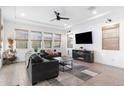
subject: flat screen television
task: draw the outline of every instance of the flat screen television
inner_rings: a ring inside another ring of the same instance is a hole
[[[92,44],[93,43],[92,40],[92,32],[90,31],[91,32],[80,33],[75,35],[76,43],[77,44]]]

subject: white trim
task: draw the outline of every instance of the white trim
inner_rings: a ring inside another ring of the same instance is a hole
[[[29,19],[19,17],[15,17],[15,18],[27,23],[32,24],[41,25],[47,27],[59,29],[65,30],[65,27],[64,26],[49,24],[51,23],[42,22]],[[16,21],[17,21],[17,20],[16,19]]]

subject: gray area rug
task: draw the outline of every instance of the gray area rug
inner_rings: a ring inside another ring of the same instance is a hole
[[[71,74],[80,79],[84,81],[86,81],[90,79],[95,76],[96,72],[97,71],[92,71],[88,69],[88,67],[78,64],[74,64],[73,69],[74,70],[68,70],[68,68],[65,68],[65,72]],[[62,83],[55,78],[53,79],[48,80],[49,84],[53,86],[64,86]],[[61,71],[61,70],[60,69],[60,71]],[[63,72],[63,71],[62,70],[62,72]],[[91,72],[92,72],[92,73],[91,74]],[[94,75],[94,73],[95,73],[95,74]],[[97,74],[98,74],[98,73],[97,72]]]
[[[92,78],[93,77],[85,73],[81,72],[82,71],[88,69],[88,67],[76,64],[75,64],[73,68],[73,70],[67,71],[69,73],[79,78],[80,79],[85,81]]]

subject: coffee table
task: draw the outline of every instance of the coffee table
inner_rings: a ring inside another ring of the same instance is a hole
[[[58,60],[60,65],[64,68],[62,68],[64,73],[66,67],[67,68],[69,69],[67,70],[72,70],[73,68],[73,58],[66,56],[62,56],[60,57],[55,57],[52,59]]]

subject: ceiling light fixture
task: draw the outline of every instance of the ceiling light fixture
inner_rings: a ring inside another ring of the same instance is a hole
[[[91,6],[87,9],[93,14],[97,14],[99,12],[95,9],[97,8],[93,6]]]
[[[24,17],[26,15],[23,13],[21,13],[21,16]]]
[[[93,13],[91,14],[95,14],[99,13],[95,10],[91,12]]]

